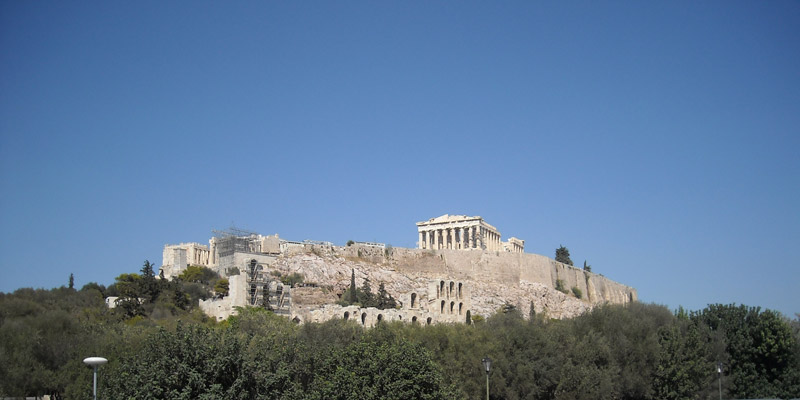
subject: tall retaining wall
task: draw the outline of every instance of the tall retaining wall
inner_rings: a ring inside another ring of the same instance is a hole
[[[383,263],[399,272],[410,273],[440,274],[455,279],[476,280],[500,284],[517,286],[523,283],[538,283],[555,288],[557,280],[561,280],[566,291],[576,286],[582,292],[583,298],[593,303],[607,302],[621,304],[639,300],[636,289],[611,280],[603,276],[561,263],[542,255],[527,253],[493,252],[474,250],[429,250],[398,248],[381,249],[351,246],[334,248],[336,252],[345,256],[364,259],[377,263]]]

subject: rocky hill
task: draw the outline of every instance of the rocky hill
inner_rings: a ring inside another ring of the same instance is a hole
[[[293,308],[313,310],[335,302],[340,294],[350,285],[351,270],[355,271],[357,285],[368,279],[373,289],[383,282],[387,291],[402,302],[410,302],[410,293],[419,293],[424,303],[426,294],[433,298],[436,282],[456,280],[467,286],[470,298],[472,315],[490,316],[505,304],[513,304],[526,316],[532,303],[537,313],[544,313],[551,318],[566,318],[578,315],[600,303],[626,303],[637,299],[636,290],[598,275],[560,263],[541,255],[498,252],[447,250],[387,249],[354,245],[348,247],[316,246],[280,255],[270,267],[284,274],[301,273],[310,285],[292,289]]]

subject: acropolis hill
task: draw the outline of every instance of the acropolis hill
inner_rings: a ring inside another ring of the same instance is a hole
[[[319,322],[334,318],[354,319],[368,327],[380,321],[399,320],[420,323],[469,323],[472,316],[492,314],[505,304],[513,304],[526,316],[532,303],[537,313],[546,313],[547,317],[560,318],[576,316],[598,304],[609,303],[623,304],[637,300],[637,290],[593,273],[561,263],[541,255],[524,253],[524,241],[514,238],[502,243],[500,233],[480,217],[443,215],[417,224],[419,241],[417,249],[395,248],[378,243],[355,242],[345,246],[336,246],[328,242],[295,242],[234,229],[218,233],[209,242],[209,246],[193,243],[165,246],[161,272],[165,278],[177,276],[189,265],[207,266],[230,280],[229,296],[202,301],[200,306],[209,315],[222,319],[232,314],[236,306],[263,305],[263,293],[269,293],[268,301],[274,310],[298,322],[315,321]],[[335,305],[338,299],[350,285],[351,271],[355,272],[357,287],[367,279],[374,290],[382,282],[388,293],[398,300],[398,308],[385,310]],[[305,284],[292,288],[282,285],[276,277],[302,273]]]

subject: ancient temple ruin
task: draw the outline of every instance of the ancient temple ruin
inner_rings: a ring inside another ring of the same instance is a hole
[[[441,216],[417,223],[419,239],[418,244],[418,249],[427,249],[440,250],[444,249],[465,250],[474,249],[492,251],[505,251],[517,253],[524,253],[524,240],[511,237],[508,242],[502,242],[500,232],[493,226],[484,221],[481,216],[451,215],[446,214]]]

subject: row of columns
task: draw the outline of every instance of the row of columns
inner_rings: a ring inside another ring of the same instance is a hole
[[[497,233],[477,225],[472,226],[432,229],[419,231],[419,243],[421,249],[469,249],[484,248],[492,251],[501,250],[500,235]]]

